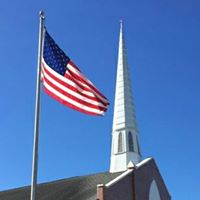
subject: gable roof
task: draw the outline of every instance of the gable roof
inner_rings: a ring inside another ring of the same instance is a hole
[[[40,200],[92,200],[96,200],[97,198],[96,194],[97,184],[105,184],[112,180],[121,174],[123,173],[121,172],[115,173],[103,172],[105,173],[100,173],[86,176],[82,176],[64,179],[56,181],[40,184],[38,185],[37,190],[37,199]],[[30,198],[30,186],[26,186],[28,187],[24,187],[5,191],[0,192],[0,199],[3,200],[29,200]]]

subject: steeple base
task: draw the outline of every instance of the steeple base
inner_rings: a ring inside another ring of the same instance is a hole
[[[128,169],[128,165],[130,161],[133,162],[134,160],[134,165],[138,164],[141,160],[139,159],[141,159],[139,155],[137,153],[133,152],[124,152],[126,153],[122,153],[116,154],[111,156],[110,167],[110,173],[120,172],[125,171]]]

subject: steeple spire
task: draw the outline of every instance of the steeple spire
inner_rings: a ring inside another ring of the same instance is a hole
[[[119,40],[118,61],[117,70],[116,87],[115,96],[114,111],[112,133],[112,146],[111,155],[110,172],[114,172],[127,170],[127,167],[130,162],[137,164],[141,159],[138,140],[138,132],[133,101],[130,77],[129,75],[127,55],[124,39],[123,32],[123,24],[120,20],[120,33]]]

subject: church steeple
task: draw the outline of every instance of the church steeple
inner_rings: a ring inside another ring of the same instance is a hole
[[[129,161],[136,165],[140,160],[141,158],[139,145],[138,140],[138,132],[136,120],[135,112],[131,87],[131,84],[128,67],[128,63],[126,50],[123,33],[123,24],[121,20],[120,25],[119,47],[118,54],[118,61],[117,70],[116,87],[115,96],[114,111],[112,133],[112,142],[111,155],[110,172],[114,172],[123,171],[127,170],[127,165],[128,167]]]

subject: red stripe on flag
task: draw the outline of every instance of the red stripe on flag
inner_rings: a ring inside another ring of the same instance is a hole
[[[59,97],[50,91],[44,86],[44,90],[47,94],[55,99],[64,105],[69,107],[80,112],[87,114],[96,116],[98,115],[100,116],[104,114],[98,114],[94,112],[87,111],[76,106],[75,105],[68,102]]]
[[[74,64],[76,63],[73,63],[70,59],[69,64],[71,65],[77,70],[80,72],[82,71]]]
[[[45,66],[43,67],[44,75],[45,77],[45,73],[49,76],[55,81],[57,82],[61,85],[75,92],[80,95],[84,98],[85,97],[91,100],[95,101],[104,105],[105,106],[107,106],[107,104],[105,103],[100,99],[95,96],[96,97],[93,97],[83,93],[84,92],[80,92],[77,88],[72,86],[65,82],[60,79],[52,74],[49,70],[48,72],[48,70]],[[82,88],[79,89],[84,90],[86,89],[85,88],[88,89],[86,91],[92,92],[87,88],[86,87],[84,88],[83,87],[83,86],[78,83],[77,82],[78,87],[82,87]],[[73,80],[73,78],[66,74],[66,76],[65,77],[70,80],[76,84],[75,80]]]
[[[51,82],[44,76],[44,80],[47,84],[48,85],[60,93],[76,102],[82,104],[84,106],[85,106],[96,109],[103,111],[104,111],[106,110],[107,109],[99,105],[95,105],[86,101],[82,100],[84,99],[78,98],[67,92],[63,90]]]
[[[78,69],[78,72],[76,72],[80,74],[79,75],[75,73],[71,70],[70,69],[69,67],[68,70],[72,76],[73,77],[74,77],[78,80],[84,83],[89,87],[99,94],[100,96],[106,100],[108,99],[93,85],[86,77],[85,79],[85,77],[78,68],[72,61],[70,61],[67,66],[67,68],[69,64],[70,65],[76,69],[74,70]]]

